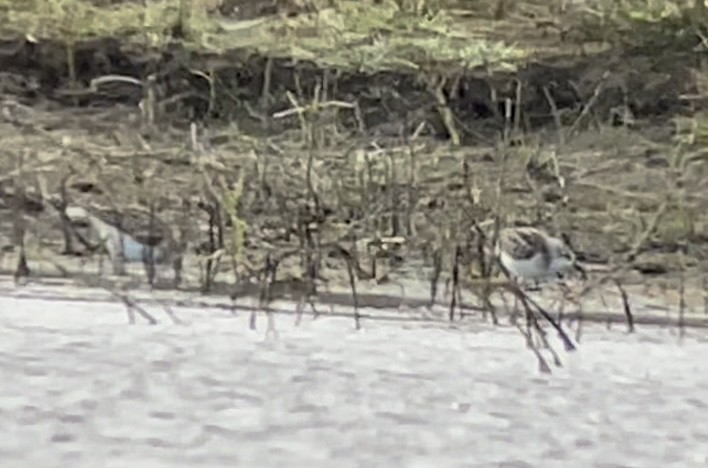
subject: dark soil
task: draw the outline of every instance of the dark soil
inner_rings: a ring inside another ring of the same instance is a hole
[[[277,263],[280,278],[316,277],[347,283],[347,263],[361,277],[383,280],[397,272],[404,276],[443,257],[446,270],[455,247],[460,245],[464,264],[473,268],[478,225],[488,230],[498,212],[504,224],[531,224],[568,233],[583,261],[633,270],[647,279],[701,266],[708,244],[707,167],[702,157],[680,159],[691,147],[678,145],[677,117],[692,117],[699,101],[686,102],[681,96],[697,93],[694,71],[700,64],[694,53],[652,55],[645,52],[608,52],[586,56],[559,56],[529,62],[513,74],[471,70],[448,82],[442,90],[461,137],[461,146],[452,145],[435,96],[419,75],[391,72],[368,75],[252,55],[236,51],[220,56],[200,55],[177,46],[158,56],[124,48],[119,41],[101,39],[76,45],[76,81],[70,80],[62,45],[20,41],[0,43],[0,134],[3,144],[0,191],[5,251],[17,251],[17,223],[12,222],[15,196],[22,201],[27,242],[70,262],[57,216],[38,203],[38,173],[46,181],[49,194],[125,220],[133,213],[148,219],[151,208],[176,248],[210,266],[206,258],[222,247],[233,251],[234,224],[245,223],[244,251],[237,255],[239,277],[261,277]],[[92,87],[90,81],[110,74],[138,78],[143,85],[111,80]],[[219,264],[217,280],[232,283],[232,264],[225,256]],[[242,194],[230,215],[224,204],[242,180]],[[28,263],[35,276],[40,255],[28,248]],[[198,147],[190,141],[190,122],[198,125]],[[317,111],[287,113],[296,105],[304,108],[318,104]],[[68,250],[73,255],[87,253],[75,240]],[[352,104],[334,108],[329,102]]]

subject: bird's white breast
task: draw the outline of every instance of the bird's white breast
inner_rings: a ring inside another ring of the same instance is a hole
[[[512,275],[527,278],[541,278],[546,276],[550,273],[545,267],[541,253],[538,253],[528,259],[515,259],[507,253],[502,251],[500,255],[500,260],[502,264]]]

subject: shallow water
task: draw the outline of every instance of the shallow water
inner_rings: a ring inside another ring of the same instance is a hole
[[[358,332],[349,319],[306,317],[298,328],[293,325],[293,317],[276,316],[279,337],[265,337],[265,320],[260,318],[258,331],[248,329],[248,312],[234,316],[224,311],[174,309],[184,324],[127,325],[123,306],[107,303],[77,303],[0,297],[0,458],[3,467],[118,467],[209,466],[283,467],[582,466],[705,466],[708,461],[708,334],[694,330],[680,343],[674,331],[641,327],[636,335],[588,325],[577,353],[560,353],[564,366],[547,375],[539,373],[537,362],[517,330],[473,324],[458,327],[366,321]]]

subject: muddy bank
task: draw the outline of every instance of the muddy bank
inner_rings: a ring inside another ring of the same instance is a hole
[[[698,97],[700,91],[695,70],[702,68],[699,53],[683,52],[657,56],[642,50],[609,50],[585,56],[565,54],[515,62],[513,71],[479,68],[465,69],[452,64],[432,64],[430,69],[370,72],[358,72],[349,68],[323,67],[308,61],[259,55],[247,50],[232,50],[217,54],[192,51],[176,43],[158,54],[123,44],[119,39],[98,39],[76,43],[72,50],[73,62],[67,61],[66,45],[58,42],[17,40],[0,42],[0,66],[5,70],[0,80],[1,93],[22,98],[29,104],[46,99],[72,108],[105,107],[116,104],[138,106],[150,91],[160,122],[175,124],[193,121],[237,121],[246,132],[272,135],[289,128],[298,128],[296,119],[279,119],[272,116],[293,107],[289,91],[305,106],[319,93],[319,99],[356,105],[359,113],[341,112],[339,125],[350,132],[396,138],[413,133],[420,123],[426,123],[426,132],[442,140],[450,139],[450,129],[441,115],[440,106],[448,107],[454,115],[454,128],[463,143],[472,145],[496,140],[504,126],[513,125],[517,131],[531,132],[556,125],[573,126],[576,131],[603,125],[631,125],[638,119],[664,120],[680,114],[692,114],[703,101],[686,101],[685,96]],[[138,81],[128,82],[118,77],[126,77]]]
[[[258,284],[241,290],[239,294],[228,299],[234,288],[222,285],[210,294],[197,295],[195,290],[151,289],[137,286],[131,287],[129,297],[144,310],[150,310],[149,315],[135,317],[140,323],[171,323],[174,318],[171,312],[174,307],[207,310],[217,313],[225,312],[250,317],[250,326],[258,331],[266,328],[266,311],[274,315],[277,322],[290,320],[299,321],[320,318],[347,318],[351,324],[365,327],[372,322],[389,322],[405,324],[427,323],[436,326],[453,322],[471,325],[492,321],[492,317],[478,297],[465,290],[450,317],[451,294],[439,283],[440,293],[431,301],[428,281],[405,280],[394,284],[381,285],[359,283],[355,302],[350,289],[334,286],[325,288],[309,301],[303,299],[302,289],[295,284],[275,283],[272,287],[273,300],[264,305],[260,299]],[[630,323],[623,311],[621,291],[609,288],[596,288],[578,301],[562,300],[562,295],[552,287],[530,296],[549,311],[555,320],[568,330],[573,340],[578,342],[587,324],[599,323],[611,328],[634,331],[649,325],[672,329],[678,334],[684,334],[686,330],[708,328],[708,318],[702,296],[689,291],[684,298],[686,308],[682,316],[679,312],[680,299],[675,293],[650,285],[625,286],[632,314]],[[75,303],[90,307],[123,302],[113,283],[105,279],[77,286],[76,280],[68,278],[40,278],[20,289],[7,277],[0,277],[0,295],[20,301],[44,301],[49,304]],[[516,326],[522,314],[521,308],[511,308],[507,298],[495,294],[491,299],[496,309],[498,325],[504,328]]]
[[[584,56],[547,56],[518,65],[514,72],[488,69],[360,72],[238,51],[203,54],[175,45],[155,55],[113,39],[76,42],[70,67],[63,43],[23,40],[3,43],[0,54],[2,100],[0,130],[6,155],[2,162],[2,227],[5,269],[14,269],[22,240],[33,276],[56,273],[58,263],[70,273],[96,275],[95,258],[85,260],[95,244],[78,240],[62,223],[60,215],[39,203],[41,186],[54,203],[85,206],[129,230],[154,223],[151,233],[183,258],[180,287],[206,291],[239,282],[262,282],[269,279],[311,279],[318,285],[348,286],[350,268],[357,281],[380,283],[398,279],[429,278],[436,266],[448,277],[458,262],[467,278],[479,275],[476,245],[481,241],[475,226],[488,226],[499,215],[504,224],[532,224],[569,233],[582,260],[612,271],[625,282],[654,284],[678,291],[682,275],[692,277],[691,288],[700,292],[708,229],[705,157],[674,120],[700,110],[700,99],[685,100],[686,95],[700,96],[698,55],[688,52],[658,57],[646,51],[613,50]]]

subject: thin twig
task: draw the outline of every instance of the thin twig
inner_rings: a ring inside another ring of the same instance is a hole
[[[629,333],[633,333],[635,331],[634,318],[631,309],[627,293],[622,285],[619,280],[615,279],[614,278],[614,282],[620,292],[623,304],[623,310],[627,321],[628,331]]]

